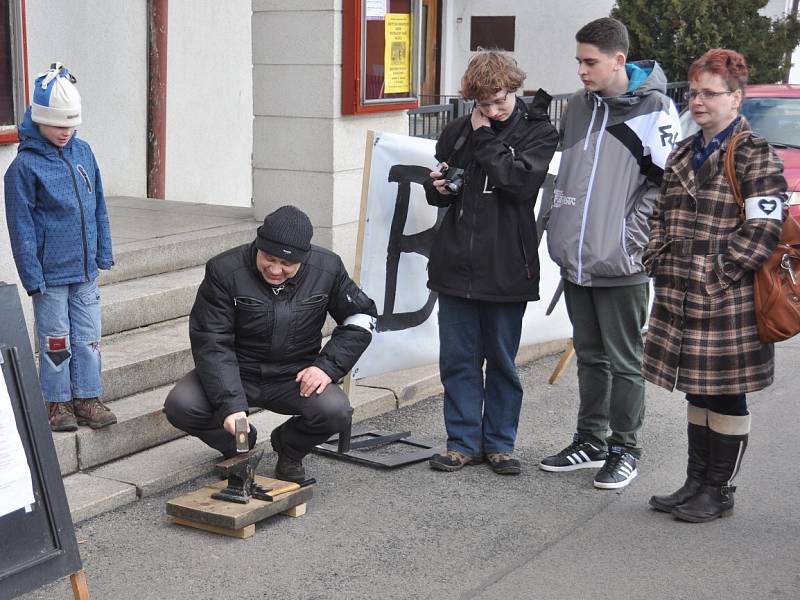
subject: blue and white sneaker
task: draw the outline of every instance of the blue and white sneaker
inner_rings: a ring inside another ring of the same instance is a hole
[[[606,451],[600,449],[585,440],[580,433],[575,433],[571,444],[557,454],[546,457],[540,461],[539,468],[546,471],[555,472],[563,472],[586,468],[599,468],[604,465],[607,457]]]
[[[594,479],[594,487],[602,489],[617,489],[625,487],[638,475],[636,458],[622,446],[611,446],[605,463]]]

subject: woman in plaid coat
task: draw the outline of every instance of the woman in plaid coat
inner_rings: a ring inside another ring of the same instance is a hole
[[[686,483],[672,495],[651,497],[650,505],[686,521],[703,522],[733,513],[733,480],[746,448],[750,423],[745,394],[765,388],[773,382],[774,352],[772,344],[763,344],[758,337],[754,309],[753,273],[768,259],[778,241],[782,225],[782,205],[786,190],[782,163],[765,139],[753,133],[736,148],[736,171],[745,201],[745,213],[743,217],[724,175],[724,159],[731,136],[750,127],[746,119],[739,115],[747,81],[747,67],[744,57],[732,50],[712,49],[694,62],[689,69],[690,88],[685,97],[700,132],[676,146],[665,168],[660,195],[650,222],[651,232],[644,262],[655,284],[655,297],[646,338],[643,371],[645,379],[671,391],[676,387],[686,393],[689,453]]]

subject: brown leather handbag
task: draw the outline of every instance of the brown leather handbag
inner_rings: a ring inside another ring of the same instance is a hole
[[[788,209],[784,207],[784,220],[780,239],[770,258],[754,275],[754,301],[758,333],[762,342],[769,343],[786,340],[800,332],[800,224],[788,213]],[[735,171],[735,150],[740,141],[750,136],[751,131],[744,131],[739,133],[730,140],[724,163],[725,175],[744,217],[744,201]]]

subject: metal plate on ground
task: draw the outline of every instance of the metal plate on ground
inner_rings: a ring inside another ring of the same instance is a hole
[[[444,446],[436,447],[425,441],[409,437],[396,439],[397,435],[391,432],[377,431],[366,431],[350,434],[351,444],[357,446],[346,452],[339,452],[339,441],[338,437],[333,438],[326,443],[315,446],[312,451],[319,454],[379,468],[393,468],[427,460],[433,455],[444,451]],[[376,443],[370,447],[370,442]],[[384,439],[390,441],[383,443]]]

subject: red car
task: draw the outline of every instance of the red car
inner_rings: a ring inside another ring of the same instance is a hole
[[[789,212],[800,221],[800,85],[794,84],[775,84],[748,86],[745,100],[742,107],[742,113],[746,116],[754,130],[766,138],[775,149],[784,162],[784,174],[787,181],[789,194]]]
[[[766,138],[774,148],[784,162],[784,174],[787,181],[789,194],[789,212],[800,221],[800,84],[764,84],[748,86],[741,113],[746,116],[754,130]],[[685,138],[698,130],[688,110],[681,119]]]

